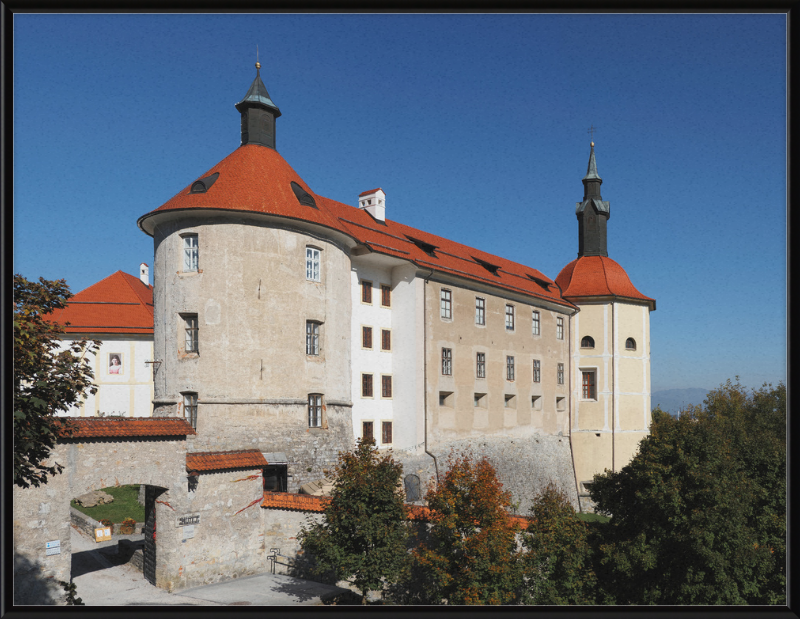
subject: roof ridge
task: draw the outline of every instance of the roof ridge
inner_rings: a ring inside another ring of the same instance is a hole
[[[144,286],[146,286],[148,290],[152,290],[153,288],[150,284],[146,284],[140,279],[130,274],[126,273],[122,271],[117,271],[125,277],[122,277],[131,290],[137,297],[140,301],[140,304],[145,306],[152,315],[153,311],[148,308],[152,307],[152,303],[148,303],[136,289],[131,280],[134,280],[140,283]]]

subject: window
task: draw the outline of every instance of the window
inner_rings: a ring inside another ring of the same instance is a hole
[[[308,423],[309,427],[315,427],[317,428],[322,427],[322,394],[310,394],[308,397]]]
[[[505,325],[507,331],[514,331],[514,305],[506,305],[505,318]]]
[[[373,374],[362,374],[362,397],[367,398],[373,398]]]
[[[198,340],[198,321],[197,314],[183,315],[185,331],[185,336],[184,353],[199,353]]]
[[[183,236],[184,258],[183,272],[196,272],[200,269],[198,268],[199,260],[199,255],[198,236],[194,234]]]
[[[514,380],[515,373],[514,370],[514,356],[507,356],[507,380],[512,381]]]
[[[452,375],[452,350],[448,348],[442,348],[442,375]]]
[[[537,383],[541,382],[541,360],[533,360],[533,383]]]
[[[484,298],[476,297],[475,320],[475,325],[485,325],[485,308],[486,304]]]
[[[636,343],[634,339],[632,338],[627,338],[626,341],[625,346],[626,350],[630,350],[635,351],[636,349]]]
[[[361,302],[367,304],[372,304],[372,282],[363,280],[361,282]]]
[[[486,402],[485,398],[487,394],[483,393],[474,393],[474,407],[485,408]]]
[[[562,363],[558,363],[557,370],[557,383],[563,385],[564,383],[564,364]]]
[[[373,425],[373,421],[366,421],[362,423],[362,442],[373,441],[374,443]]]
[[[362,348],[372,349],[372,327],[366,326],[362,326]]]
[[[381,425],[382,425],[382,432],[381,443],[384,445],[392,444],[392,421],[383,421]]]
[[[441,406],[452,407],[453,403],[453,392],[439,391],[439,405]]]
[[[595,371],[582,371],[582,398],[587,399],[596,400],[596,388]]]
[[[381,329],[381,350],[386,351],[391,351],[391,330],[387,329]]]
[[[559,317],[558,319],[557,317],[557,339],[562,340],[564,339],[564,331],[563,318]]]
[[[532,315],[532,335],[536,336],[540,335],[540,315],[539,311],[533,310]]]
[[[317,356],[319,355],[319,337],[320,323],[313,321],[306,321],[306,354]]]
[[[582,338],[581,343],[581,348],[593,348],[595,347],[595,343],[592,337],[588,336],[586,336]]]
[[[320,250],[312,247],[306,247],[306,274],[307,280],[317,282],[321,281],[320,272],[320,257],[321,253]]]
[[[381,285],[381,306],[386,307],[391,307],[391,287],[387,285]]]
[[[183,394],[184,417],[194,429],[197,429],[197,399],[198,401],[197,393],[189,392]]]
[[[564,397],[557,397],[556,400],[556,410],[559,411],[564,411],[566,408],[566,398]]]
[[[504,397],[504,404],[505,408],[516,408],[516,397],[512,394],[506,394]]]
[[[447,289],[441,289],[440,306],[440,314],[441,318],[446,319],[452,319],[452,292]]]
[[[481,379],[486,377],[485,368],[485,353],[477,353],[476,358],[476,377]]]
[[[541,396],[537,395],[533,395],[532,397],[531,395],[531,405],[533,410],[537,410],[537,411],[541,410]]]
[[[392,375],[381,375],[381,398],[392,398]]]

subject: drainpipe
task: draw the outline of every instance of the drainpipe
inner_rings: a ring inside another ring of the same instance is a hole
[[[568,434],[571,458],[576,489],[576,493],[579,510],[579,513],[583,513],[580,497],[580,487],[577,476],[577,471],[575,466],[574,453],[572,441],[572,379],[573,360],[572,347],[572,320],[578,310],[569,317],[569,331],[568,340],[569,344],[568,349],[569,368],[568,417]]]
[[[427,300],[427,288],[428,282],[434,271],[433,268],[424,281],[423,296],[423,346],[424,392],[424,408],[423,412],[424,420],[424,452],[431,457],[434,461],[437,484],[439,483],[439,478],[438,463],[435,455],[428,450],[428,440],[427,436],[428,432],[427,405],[427,322],[426,318]]]

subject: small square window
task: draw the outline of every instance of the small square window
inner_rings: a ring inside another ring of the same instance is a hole
[[[505,326],[507,331],[514,331],[515,327],[515,309],[513,305],[506,305]]]
[[[306,247],[306,274],[307,280],[317,282],[321,281],[320,270],[320,261],[321,253],[319,249],[311,247]]]
[[[391,307],[391,287],[387,285],[381,285],[381,306],[386,307]]]
[[[372,282],[363,280],[361,282],[361,302],[367,304],[372,304]]]
[[[516,396],[512,394],[505,394],[504,399],[504,404],[505,408],[516,408]]]
[[[513,356],[507,356],[507,381],[515,381],[515,364]]]
[[[362,374],[362,398],[374,398],[373,389],[373,374]]]
[[[320,348],[319,347],[320,323],[315,321],[306,321],[306,355],[318,356]]]
[[[539,311],[533,310],[532,313],[532,335],[536,336],[540,335],[540,315]]]
[[[381,350],[386,351],[391,351],[391,330],[387,329],[381,329]]]
[[[541,382],[541,361],[534,358],[533,363],[533,383],[537,383]]]
[[[541,407],[542,397],[538,395],[535,395],[531,396],[531,406],[533,410],[540,411]]]
[[[183,272],[197,272],[199,269],[199,251],[198,234],[189,234],[183,236],[184,261],[183,268]]]
[[[486,372],[485,353],[476,353],[476,377],[483,380],[486,376]]]
[[[453,403],[453,392],[439,391],[439,405],[446,407],[452,407]]]
[[[369,441],[374,442],[373,425],[373,421],[363,421],[362,424],[362,441],[367,442]]]
[[[392,421],[383,421],[381,425],[382,425],[382,432],[381,443],[384,445],[388,445],[392,444]]]
[[[446,348],[442,348],[442,375],[452,375],[452,349]]]
[[[392,398],[392,375],[381,375],[381,398]]]
[[[485,317],[486,303],[484,298],[476,297],[475,322],[476,325],[485,325]]]
[[[372,349],[372,327],[368,326],[362,326],[362,348]]]
[[[323,408],[322,401],[322,394],[309,394],[308,399],[308,423],[309,427],[322,427],[322,412]]]
[[[635,338],[627,338],[626,341],[625,346],[626,350],[633,351],[637,350],[636,349],[636,343],[634,339]]]
[[[564,397],[557,397],[556,400],[556,410],[559,411],[564,411],[566,408],[566,398]]]
[[[447,289],[441,289],[440,298],[440,315],[442,319],[446,319],[448,320],[452,318],[452,292]]]
[[[474,393],[474,407],[481,408],[486,408],[486,393]]]

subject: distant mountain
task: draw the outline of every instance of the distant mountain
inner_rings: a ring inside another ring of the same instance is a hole
[[[701,405],[709,392],[709,390],[700,388],[690,388],[686,389],[670,389],[651,392],[651,407],[654,408],[660,405],[661,410],[677,416],[682,408],[686,408],[689,405]]]

